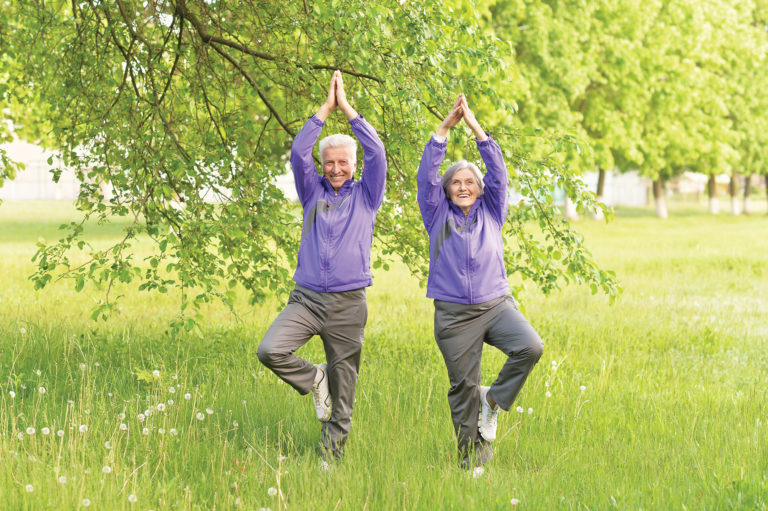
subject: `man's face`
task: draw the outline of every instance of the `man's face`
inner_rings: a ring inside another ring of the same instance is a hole
[[[449,199],[466,213],[469,209],[479,197],[480,191],[474,172],[467,168],[463,168],[455,172],[448,184],[448,189]]]
[[[335,191],[338,191],[345,181],[352,178],[356,167],[356,161],[353,154],[351,156],[351,148],[347,147],[329,147],[324,150],[322,155],[323,173],[328,180]]]

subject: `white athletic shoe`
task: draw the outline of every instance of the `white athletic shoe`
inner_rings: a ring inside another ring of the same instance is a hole
[[[499,408],[498,404],[493,408],[487,403],[487,394],[491,387],[481,386],[480,398],[481,402],[481,407],[478,420],[478,427],[480,435],[488,442],[492,442],[496,439],[497,425],[497,419]]]
[[[312,391],[317,419],[322,422],[326,422],[330,420],[331,416],[331,399],[328,380],[327,369],[327,365],[324,363],[317,366],[318,372],[312,387]]]

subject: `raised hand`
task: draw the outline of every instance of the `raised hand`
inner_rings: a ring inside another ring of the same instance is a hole
[[[463,94],[460,94],[450,111],[441,124],[436,132],[438,136],[446,137],[450,129],[458,124],[463,116],[462,103]]]
[[[468,127],[472,130],[478,140],[484,140],[488,138],[484,130],[482,129],[468,105],[464,94],[460,94],[459,98],[461,107],[463,112],[463,118]]]
[[[316,115],[321,121],[325,121],[330,113],[338,106],[337,96],[338,80],[337,75],[338,71],[337,71],[332,75],[326,100],[316,114]]]
[[[340,70],[337,70],[333,73],[336,80],[336,98],[338,106],[347,117],[350,120],[359,115],[351,106],[347,100],[343,82],[342,74]]]

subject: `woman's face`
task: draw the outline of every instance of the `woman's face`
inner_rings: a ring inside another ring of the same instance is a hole
[[[474,172],[467,168],[463,168],[455,172],[448,184],[448,191],[449,199],[461,209],[466,215],[479,196],[480,190]]]

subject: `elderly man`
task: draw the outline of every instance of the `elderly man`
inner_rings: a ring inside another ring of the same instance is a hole
[[[296,284],[285,307],[267,331],[257,351],[260,361],[302,395],[312,392],[317,418],[322,422],[319,452],[323,461],[340,458],[349,432],[367,313],[365,288],[371,285],[370,254],[375,217],[384,197],[387,164],[384,147],[375,130],[348,104],[340,71],[334,71],[326,101],[314,116],[309,119],[293,141],[291,160],[298,195],[303,208],[303,230],[294,280]],[[312,150],[327,117],[337,107],[346,115],[354,133],[364,148],[364,169],[360,181],[353,180],[356,165],[356,140],[348,135],[337,134],[326,137],[319,144],[323,174],[319,176],[313,162]],[[323,342],[327,364],[315,365],[293,354],[314,335],[319,335]]]

